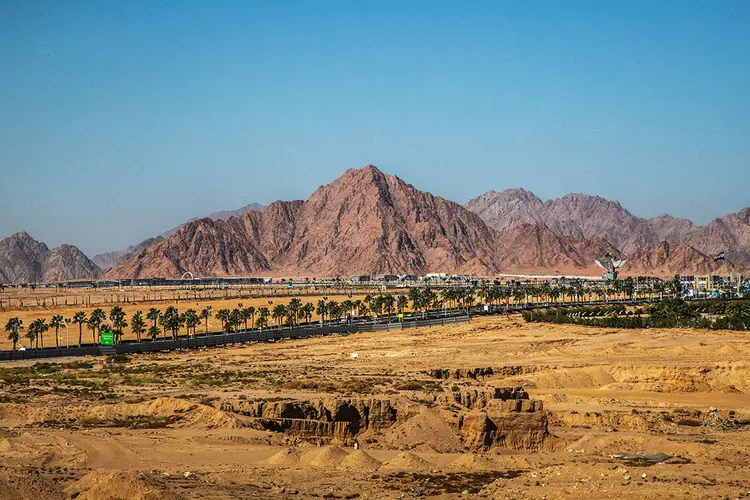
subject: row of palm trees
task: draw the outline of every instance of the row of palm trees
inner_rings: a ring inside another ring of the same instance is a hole
[[[640,287],[629,277],[599,288],[576,286],[553,286],[547,283],[536,286],[529,283],[518,286],[505,286],[490,284],[480,287],[455,287],[435,289],[428,287],[413,287],[405,294],[381,293],[354,300],[349,299],[339,302],[324,297],[315,304],[294,298],[289,303],[257,307],[252,306],[244,307],[240,302],[235,309],[223,308],[213,313],[211,305],[199,311],[190,308],[182,312],[172,305],[164,310],[152,308],[145,312],[138,309],[128,320],[121,306],[114,306],[108,314],[99,307],[88,313],[78,310],[71,319],[55,314],[48,323],[45,318],[35,319],[26,329],[25,337],[36,347],[44,347],[44,334],[51,329],[55,330],[55,346],[59,347],[59,330],[71,323],[78,326],[78,346],[83,344],[83,327],[90,330],[95,344],[101,332],[112,332],[116,342],[120,342],[125,328],[129,326],[139,342],[145,336],[155,341],[162,333],[176,339],[183,327],[189,335],[195,335],[198,325],[203,325],[207,334],[212,316],[221,322],[223,332],[237,331],[241,328],[267,328],[271,319],[280,327],[284,325],[295,327],[303,321],[310,322],[314,313],[324,322],[346,318],[387,315],[390,321],[394,312],[402,313],[409,308],[417,314],[433,310],[462,308],[469,310],[477,303],[509,306],[511,299],[515,303],[557,304],[591,302],[594,295],[607,301],[616,298],[636,298],[640,296],[658,294],[662,299],[665,294],[675,295],[679,293],[679,280],[650,283],[647,288]],[[25,326],[17,316],[9,319],[4,328],[15,350]]]

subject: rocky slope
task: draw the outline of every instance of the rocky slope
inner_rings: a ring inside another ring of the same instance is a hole
[[[151,245],[165,239],[161,236],[147,239],[137,245],[128,247],[127,249],[99,254],[95,255],[92,260],[99,268],[106,269],[115,266],[121,262],[139,253]]]
[[[307,201],[275,202],[260,212],[250,212],[239,218],[233,217],[226,221],[199,220],[185,225],[170,237],[108,272],[112,276],[172,276],[188,270],[203,275],[255,274],[270,271],[306,276],[330,276],[363,273],[422,273],[440,271],[485,273],[499,271],[500,263],[495,250],[497,233],[485,225],[478,216],[457,204],[418,190],[396,177],[384,174],[372,165],[359,170],[351,169],[335,181],[316,190]]]
[[[658,275],[669,276],[678,273],[683,273],[688,269],[691,273],[702,274],[707,274],[718,271],[724,263],[720,262],[714,262],[713,257],[705,255],[689,245],[681,243],[669,243],[664,241],[653,247],[645,247],[637,250],[628,257],[627,267],[624,268],[627,273],[637,275],[652,274],[656,271]]]
[[[700,226],[696,231],[685,238],[685,243],[708,255],[713,256],[725,250],[728,262],[743,267],[750,267],[750,206],[734,214],[715,219],[704,226]]]
[[[659,262],[661,259],[642,259],[653,250],[670,260],[663,263],[665,269],[681,269],[687,272],[705,268],[703,258],[712,256],[724,251],[732,265],[741,268],[750,267],[750,208],[716,219],[704,226],[697,226],[687,219],[679,218],[667,214],[647,220],[633,215],[618,203],[596,196],[581,194],[570,194],[560,198],[543,202],[532,193],[521,189],[511,189],[501,192],[490,191],[468,202],[466,207],[479,215],[489,225],[498,230],[510,229],[522,224],[542,224],[549,228],[555,235],[576,240],[602,238],[623,254],[640,260],[633,268],[643,268],[649,262]],[[696,253],[680,253],[679,259],[673,261],[678,255],[666,251],[661,243],[665,241],[674,244],[684,244],[695,249]]]
[[[577,240],[584,239],[603,238],[626,255],[641,247],[657,244],[660,239],[647,220],[632,215],[616,201],[610,201],[600,197],[582,194],[569,194],[564,197],[543,202],[536,195],[522,189],[511,189],[499,193],[491,191],[467,203],[466,207],[481,216],[486,223],[497,230],[501,230],[525,223],[545,224],[555,235],[573,238]]]
[[[19,283],[52,282],[91,277],[100,269],[77,248],[71,245],[61,245],[51,250],[43,243],[35,240],[25,232],[20,232],[0,241],[0,283],[7,283],[12,284]]]
[[[545,202],[521,189],[487,193],[463,206],[418,190],[397,177],[386,175],[371,165],[361,169],[350,169],[335,181],[316,190],[307,201],[275,202],[261,211],[252,211],[224,220],[200,219],[181,226],[174,234],[139,250],[105,274],[109,277],[178,277],[186,271],[202,276],[257,275],[311,277],[385,273],[400,274],[424,274],[430,272],[488,274],[520,272],[536,272],[562,274],[600,274],[592,261],[607,252],[633,257],[632,272],[659,274],[700,271],[709,265],[707,254],[686,244],[676,247],[662,246],[660,234],[668,234],[674,222],[661,218],[661,225],[632,215],[618,203],[595,196],[574,194]],[[745,241],[746,212],[741,212],[728,221],[706,226],[729,241]]]
[[[254,211],[259,212],[263,211],[264,206],[258,203],[254,202],[234,210],[216,211],[204,217],[200,217],[189,219],[185,224],[204,218],[215,220],[227,220],[232,217],[240,217],[246,213]],[[181,226],[177,226],[162,234],[161,237],[165,238],[175,233]]]
[[[189,223],[195,221],[202,219],[200,218],[194,218],[189,220],[184,224],[171,229],[156,237],[147,239],[140,243],[134,246],[130,245],[127,249],[104,253],[95,255],[92,260],[102,269],[106,269],[114,267],[123,262],[139,254],[149,247],[176,233],[180,228]],[[214,220],[227,220],[232,217],[239,217],[249,212],[260,212],[264,209],[263,205],[254,202],[235,210],[213,212],[204,218]]]

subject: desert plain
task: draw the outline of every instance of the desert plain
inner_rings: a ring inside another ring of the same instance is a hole
[[[739,498],[750,494],[750,344],[743,333],[694,330],[624,330],[564,325],[526,324],[518,315],[475,317],[470,324],[333,336],[148,355],[57,359],[54,363],[14,362],[0,365],[0,499],[144,499],[343,498]],[[626,461],[618,453],[669,455],[655,463],[637,456]]]

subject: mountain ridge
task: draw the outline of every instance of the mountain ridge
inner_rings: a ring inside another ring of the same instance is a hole
[[[99,268],[74,245],[62,244],[50,250],[45,243],[36,240],[27,233],[22,231],[0,241],[0,283],[14,283],[56,282],[89,277],[99,272]]]
[[[716,219],[702,226],[668,214],[647,219],[633,215],[617,201],[578,192],[544,201],[530,191],[519,188],[487,192],[462,205],[418,189],[404,180],[370,165],[359,169],[348,169],[340,177],[314,190],[306,200],[276,201],[261,209],[255,204],[190,220],[166,236],[160,235],[118,252],[97,255],[94,263],[75,247],[63,244],[52,250],[22,232],[0,242],[0,281],[57,280],[88,278],[180,277],[187,270],[198,276],[226,276],[249,275],[314,277],[366,274],[425,274],[431,272],[491,275],[501,273],[530,273],[570,275],[600,274],[593,261],[608,251],[629,259],[623,271],[630,274],[667,274],[739,270],[750,266],[750,207]],[[715,262],[713,256],[725,250],[727,262]]]

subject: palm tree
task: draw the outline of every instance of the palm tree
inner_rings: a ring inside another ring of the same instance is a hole
[[[277,304],[273,309],[272,313],[272,317],[277,320],[279,329],[283,327],[283,320],[286,315],[287,317],[287,308],[282,304]]]
[[[36,345],[38,349],[38,326],[35,321],[32,321],[27,330],[26,336],[30,342],[30,347],[34,347],[35,340],[37,340]]]
[[[176,340],[179,332],[179,329],[183,322],[178,309],[173,306],[169,306],[165,311],[161,319],[164,330],[165,337],[168,330],[171,332],[173,340]]]
[[[405,310],[408,306],[408,300],[406,296],[402,294],[399,294],[396,300],[396,306],[398,310],[399,313],[404,313]]]
[[[85,311],[79,311],[74,314],[72,321],[74,324],[78,324],[79,328],[79,343],[78,341],[79,348],[82,344],[82,329],[85,322],[86,324],[87,318]]]
[[[44,348],[43,341],[43,334],[49,330],[49,326],[44,318],[39,318],[34,320],[30,326],[29,331],[33,330],[37,343],[37,348],[39,347],[39,343],[41,339],[41,348]]]
[[[344,300],[341,304],[342,311],[347,315],[353,315],[354,303],[354,301],[347,299],[348,300]]]
[[[16,350],[17,344],[20,339],[20,333],[23,328],[23,322],[17,317],[11,317],[7,322],[5,326],[5,330],[8,334],[8,339],[13,342],[13,350]]]
[[[203,323],[205,327],[205,333],[208,334],[209,322],[209,321],[211,314],[209,309],[207,308],[203,308],[199,314],[199,318]]]
[[[325,299],[320,299],[322,300],[318,300],[317,304],[316,313],[320,316],[322,325],[323,324],[325,324],[325,319],[328,312],[328,304]]]
[[[335,301],[330,301],[328,305],[329,307],[329,311],[331,318],[336,320],[340,320],[342,316],[344,311],[340,304]]]
[[[332,300],[328,302],[328,314],[331,319],[340,319],[341,315],[341,308],[338,302]]]
[[[416,316],[422,307],[422,293],[420,289],[416,287],[414,287],[409,290],[408,294],[408,298],[412,303],[412,309],[415,313]]]
[[[254,328],[256,310],[257,309],[253,306],[247,306],[246,310],[250,316],[251,320],[251,328]]]
[[[359,304],[357,308],[357,315],[360,317],[368,316],[367,315],[369,311],[368,305],[364,302],[363,301],[359,301],[358,300]]]
[[[395,299],[392,294],[387,294],[383,296],[382,304],[384,308],[387,313],[389,318],[389,322],[390,322],[395,302]]]
[[[126,316],[121,306],[116,306],[111,309],[110,313],[109,318],[112,323],[112,327],[114,331],[116,342],[120,343],[124,328],[127,326]]]
[[[310,323],[313,312],[314,313],[315,309],[314,305],[310,302],[309,302],[305,304],[300,308],[300,315],[305,318],[306,322]]]
[[[50,321],[50,327],[55,329],[55,334],[56,346],[59,350],[59,328],[65,325],[64,319],[62,315],[53,315]]]
[[[267,307],[259,307],[258,309],[258,313],[259,317],[258,318],[257,323],[261,329],[266,326],[268,325],[268,318],[270,313]]]
[[[96,334],[101,331],[101,327],[106,318],[106,313],[100,308],[96,308],[89,316],[87,325],[92,331],[93,338],[96,345],[97,341],[97,337]]]
[[[131,328],[132,332],[136,335],[138,343],[141,341],[141,335],[146,331],[144,318],[143,317],[143,313],[140,309],[132,316],[131,323]]]
[[[160,332],[159,326],[153,325],[149,328],[148,333],[151,338],[154,343]]]
[[[248,322],[250,318],[250,313],[248,309],[244,308],[239,310],[239,320],[243,323],[246,331],[248,328]]]
[[[302,306],[302,301],[298,298],[293,298],[289,303],[287,307],[287,313],[289,317],[289,322],[293,325],[299,322],[298,317],[299,311]]]
[[[228,327],[230,319],[230,315],[231,313],[229,309],[225,308],[218,310],[215,316],[217,320],[221,320],[223,330],[226,334],[228,331]]]
[[[195,336],[195,329],[199,321],[199,317],[195,310],[189,309],[182,315],[182,319],[187,329],[188,337],[190,334],[191,329]]]
[[[152,326],[156,327],[157,326],[157,322],[161,316],[161,312],[159,309],[155,308],[150,308],[147,314],[146,313],[146,318],[152,321]]]
[[[241,321],[241,313],[239,308],[234,308],[231,312],[229,317],[230,329],[236,332]]]

